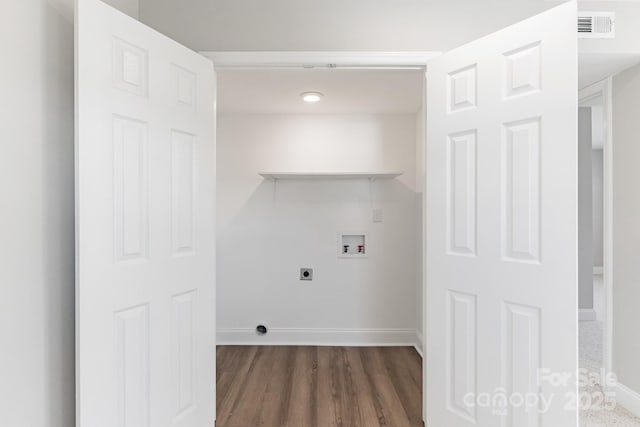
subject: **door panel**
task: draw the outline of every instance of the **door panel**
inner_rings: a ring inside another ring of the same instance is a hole
[[[109,426],[212,426],[215,419],[215,159],[214,121],[215,75],[210,61],[97,0],[76,0],[76,135],[77,393],[78,426]]]
[[[426,419],[431,426],[535,427],[577,426],[577,410],[565,405],[570,403],[568,393],[576,393],[575,374],[577,367],[577,100],[577,69],[576,6],[573,1],[430,60],[427,73],[427,161],[426,340]],[[565,383],[547,381],[544,372],[572,375]],[[520,404],[520,397],[532,402]],[[503,404],[505,396],[511,403]]]

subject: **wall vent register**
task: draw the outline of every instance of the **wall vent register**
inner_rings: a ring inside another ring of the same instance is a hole
[[[615,12],[586,12],[580,11],[577,18],[577,29],[579,38],[615,38]]]

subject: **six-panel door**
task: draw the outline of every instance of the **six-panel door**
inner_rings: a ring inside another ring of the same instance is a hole
[[[77,393],[78,425],[83,427],[212,426],[215,419],[215,212],[214,71],[210,61],[97,0],[77,0],[76,112],[77,116],[76,162],[77,284]]]
[[[577,368],[577,204],[577,42],[575,30],[576,6],[573,2],[558,7],[445,54],[429,62],[427,76],[426,210],[427,214],[426,291],[426,419],[431,426],[535,427],[577,425],[575,372]]]

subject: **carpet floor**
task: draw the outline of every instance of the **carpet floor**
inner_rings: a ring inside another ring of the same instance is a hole
[[[603,365],[602,353],[603,337],[603,323],[600,321],[581,321],[579,327],[580,363],[580,367],[588,372],[590,378],[601,378],[600,371]],[[612,410],[604,409],[600,406],[582,408],[580,412],[580,427],[640,427],[640,418],[635,416],[620,405],[616,405]],[[597,399],[597,396],[603,396],[604,390],[599,380],[593,383],[580,388],[581,393],[585,393],[585,402],[591,399],[586,396]]]

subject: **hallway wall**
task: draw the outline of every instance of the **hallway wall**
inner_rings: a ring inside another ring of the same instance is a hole
[[[592,156],[592,222],[593,226],[592,230],[593,240],[593,267],[603,267],[603,176],[603,149],[592,149]]]
[[[74,244],[73,67],[73,23],[47,0],[30,0],[4,2],[0,16],[0,49],[3,53],[2,78],[0,82],[2,145],[3,152],[0,156],[0,192],[2,203],[0,211],[0,260],[0,282],[3,292],[0,302],[0,425],[19,427],[69,427],[75,425],[74,353]]]
[[[640,116],[640,64],[613,77],[613,85],[613,259],[613,368],[621,383],[640,393],[640,371],[638,363],[640,359],[640,339],[638,339],[638,325],[640,325],[640,311],[637,306],[640,299],[640,263],[638,259],[640,252],[640,193],[637,186],[640,181],[640,132],[638,132],[638,120]]]
[[[592,142],[591,107],[580,107],[578,117],[578,173],[579,177],[578,184],[578,255],[579,309],[593,309],[593,266],[592,261],[593,257],[592,244],[592,177],[591,173],[592,159]]]

